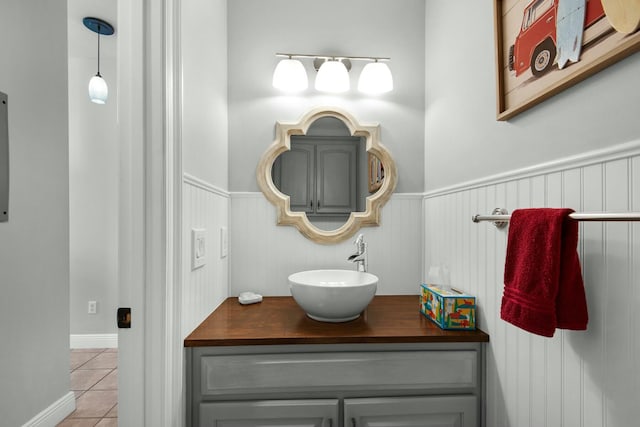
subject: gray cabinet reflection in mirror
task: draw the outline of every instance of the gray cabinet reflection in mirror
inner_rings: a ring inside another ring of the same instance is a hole
[[[264,153],[257,167],[257,179],[259,187],[267,199],[277,207],[277,225],[293,225],[306,237],[316,242],[326,244],[341,242],[352,236],[363,226],[377,226],[380,222],[380,209],[387,202],[396,186],[397,174],[395,163],[389,152],[380,142],[380,126],[376,124],[362,125],[346,111],[331,107],[319,107],[308,112],[296,123],[276,122],[276,139]],[[369,176],[367,154],[375,156],[384,167],[384,177],[380,186],[370,194],[368,190]]]

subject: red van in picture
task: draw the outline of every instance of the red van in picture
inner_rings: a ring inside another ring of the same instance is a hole
[[[534,77],[538,77],[550,70],[556,58],[557,48],[557,40],[556,36],[558,3],[563,0],[533,0],[524,10],[523,19],[520,31],[515,40],[514,44],[509,47],[509,70],[515,71],[516,78],[530,68]],[[587,28],[606,15],[600,0],[586,0],[585,21],[583,28]]]

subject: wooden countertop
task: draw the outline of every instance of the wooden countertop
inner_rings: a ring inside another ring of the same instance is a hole
[[[469,331],[445,331],[419,313],[418,295],[404,295],[402,296],[376,296],[358,319],[343,323],[326,323],[310,319],[291,297],[265,297],[261,303],[249,305],[240,305],[235,297],[228,298],[184,340],[184,347],[257,345],[306,344],[394,343],[480,342],[489,342],[489,336],[481,330]]]

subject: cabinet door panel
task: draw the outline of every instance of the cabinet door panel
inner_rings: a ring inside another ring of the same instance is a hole
[[[282,153],[274,164],[273,175],[274,184],[279,188],[281,192],[290,196],[290,209],[293,211],[302,211],[310,213],[314,211],[313,201],[315,198],[314,193],[315,173],[315,149],[313,145],[301,144],[291,145],[291,150]]]
[[[333,144],[331,145],[317,145],[317,167],[316,192],[318,205],[316,211],[320,213],[349,213],[356,210],[357,190],[356,174],[357,166],[357,145]]]
[[[276,400],[200,403],[199,426],[204,427],[328,427],[337,425],[338,413],[338,399],[315,399],[313,400]]]
[[[477,412],[477,401],[475,396],[435,396],[433,397],[365,398],[361,399],[346,399],[344,405],[344,427],[479,427]]]

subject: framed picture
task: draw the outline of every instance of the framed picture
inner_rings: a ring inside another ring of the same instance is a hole
[[[497,91],[497,120],[506,120],[534,106],[616,62],[640,50],[640,1],[598,0],[494,0],[494,14]]]
[[[384,167],[381,161],[373,154],[369,153],[368,156],[368,174],[369,178],[368,187],[369,193],[373,193],[377,191],[380,187],[384,179]]]

